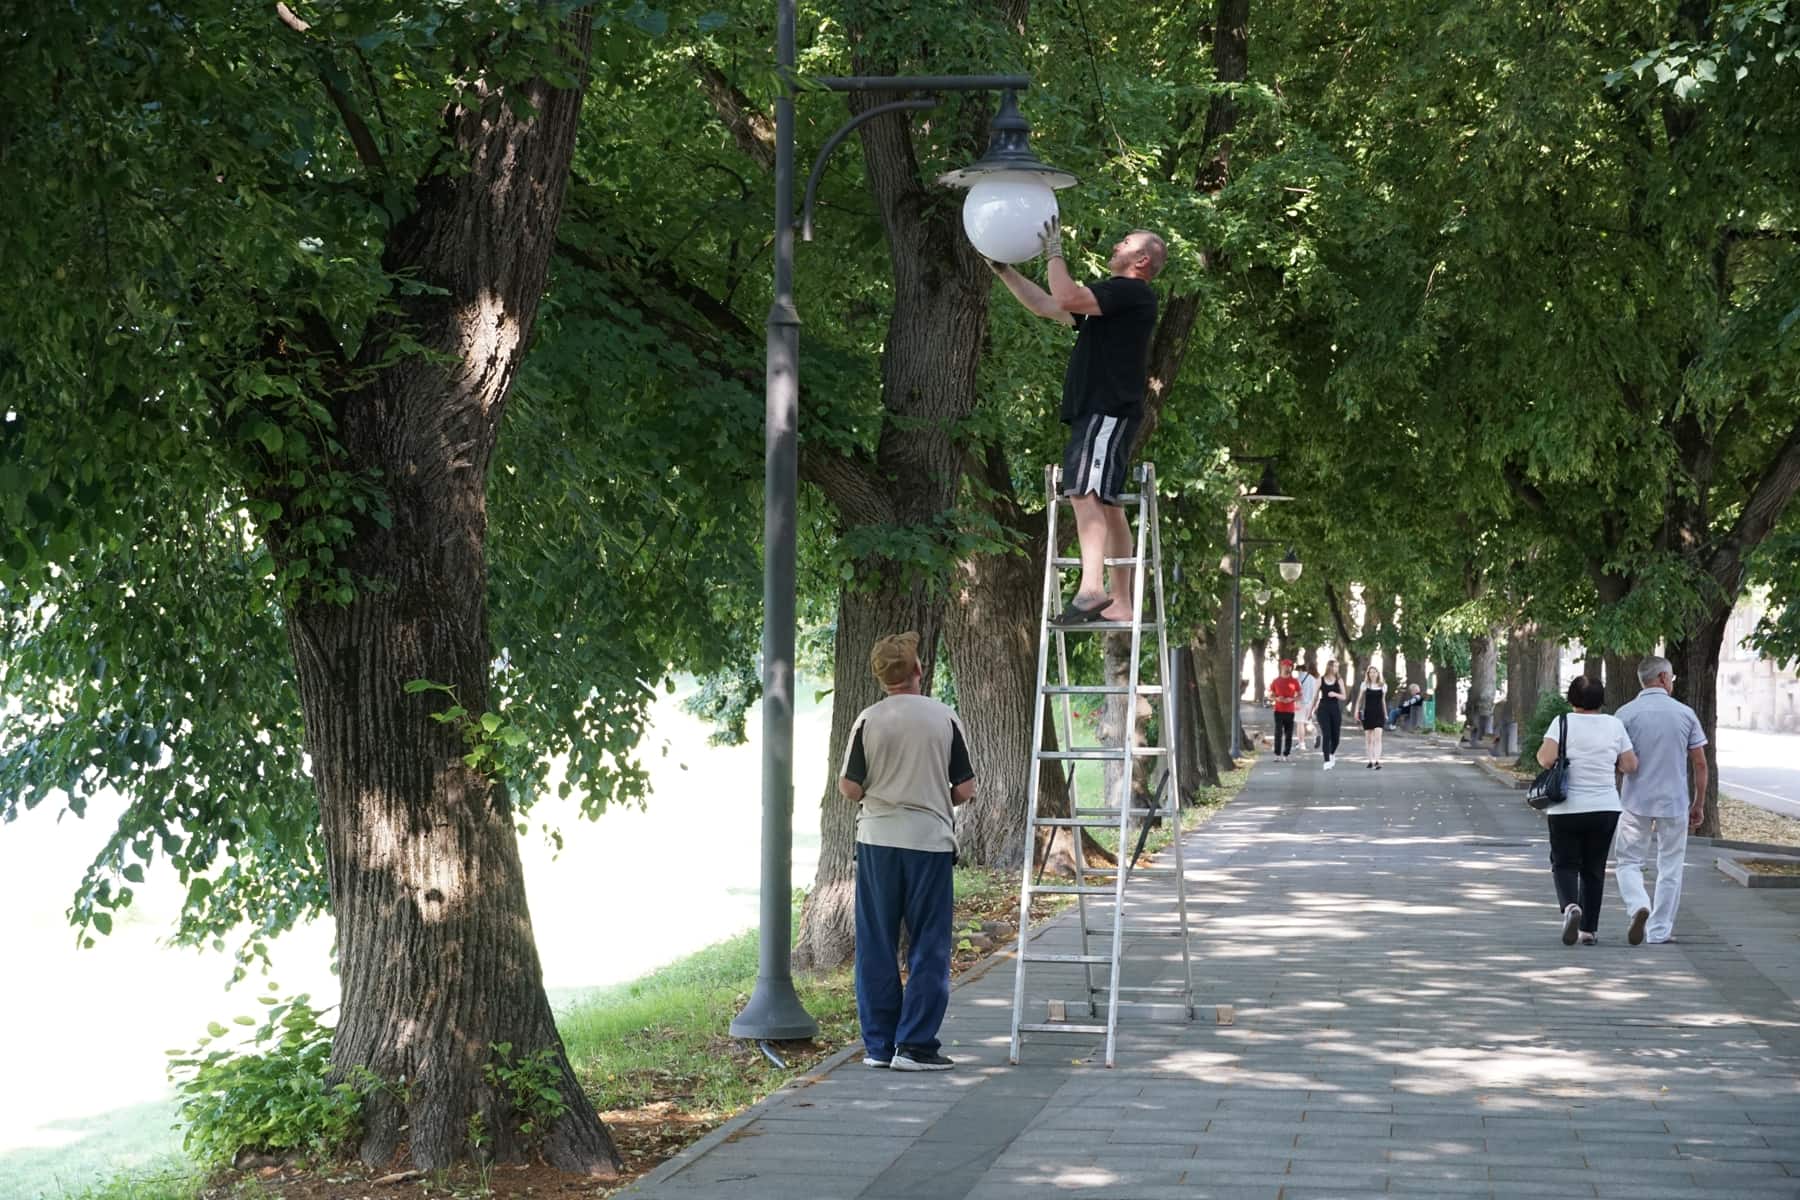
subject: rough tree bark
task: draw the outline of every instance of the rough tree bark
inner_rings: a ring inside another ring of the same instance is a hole
[[[532,1152],[506,1089],[482,1078],[497,1043],[511,1043],[513,1060],[546,1052],[565,1114],[541,1134],[541,1153],[556,1168],[598,1176],[616,1175],[621,1159],[569,1067],[542,985],[509,800],[501,782],[465,765],[461,729],[431,718],[449,703],[440,693],[407,694],[408,681],[426,679],[454,686],[457,702],[476,715],[487,708],[492,651],[487,629],[486,478],[511,386],[531,335],[564,195],[583,88],[557,89],[541,79],[502,88],[477,78],[471,85],[486,103],[444,113],[445,127],[464,170],[436,172],[415,187],[413,208],[390,235],[383,264],[433,290],[405,298],[400,312],[375,325],[345,375],[358,383],[329,399],[339,440],[352,468],[378,473],[389,489],[391,527],[362,524],[343,554],[355,575],[375,582],[347,605],[296,601],[286,613],[328,861],[342,985],[341,1017],[332,1046],[332,1079],[351,1080],[366,1071],[391,1085],[365,1093],[360,1156],[383,1165],[404,1148],[414,1167],[433,1169],[477,1155],[517,1162]],[[442,358],[385,360],[400,336],[410,336]],[[572,19],[573,44],[585,55],[590,20]],[[275,529],[269,543],[277,562],[296,552]],[[485,1146],[470,1144],[473,1119],[486,1131]]]
[[[1458,676],[1454,666],[1448,662],[1435,665],[1435,711],[1438,721],[1454,722],[1457,709]]]
[[[1471,744],[1478,744],[1482,736],[1492,731],[1497,683],[1497,661],[1496,630],[1484,632],[1470,637],[1471,673],[1471,685],[1468,700],[1468,722],[1471,732]]]

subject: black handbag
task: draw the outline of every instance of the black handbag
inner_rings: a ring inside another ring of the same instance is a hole
[[[1566,749],[1567,713],[1558,717],[1557,757],[1554,763],[1539,774],[1527,790],[1525,798],[1527,804],[1536,810],[1546,810],[1567,800],[1567,782],[1568,760]]]

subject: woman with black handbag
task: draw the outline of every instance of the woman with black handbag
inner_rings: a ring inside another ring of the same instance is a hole
[[[1582,675],[1571,682],[1566,696],[1574,711],[1562,717],[1547,730],[1536,756],[1539,766],[1553,768],[1560,756],[1565,760],[1564,800],[1547,809],[1552,878],[1562,918],[1562,942],[1566,945],[1595,943],[1605,878],[1606,861],[1621,809],[1615,773],[1635,774],[1639,762],[1624,727],[1616,717],[1598,711],[1605,697],[1602,683]]]

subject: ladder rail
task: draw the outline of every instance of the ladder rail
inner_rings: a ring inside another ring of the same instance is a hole
[[[1181,814],[1181,698],[1178,694],[1179,673],[1174,670],[1174,660],[1168,640],[1168,625],[1162,568],[1162,548],[1160,539],[1159,494],[1154,485],[1154,467],[1147,464],[1146,473],[1149,478],[1141,490],[1146,498],[1142,511],[1149,512],[1151,523],[1151,554],[1155,567],[1155,602],[1159,647],[1159,682],[1163,685],[1164,697],[1161,709],[1168,752],[1165,761],[1165,774],[1168,784],[1167,807],[1170,813],[1174,858],[1174,872],[1178,926],[1182,933],[1180,944],[1188,1018],[1194,1017],[1192,953],[1187,932],[1189,928],[1185,860]]]
[[[1024,1005],[1026,964],[1024,953],[1030,933],[1031,877],[1035,858],[1037,805],[1039,801],[1044,706],[1043,689],[1047,682],[1050,630],[1048,622],[1049,607],[1058,593],[1054,562],[1056,547],[1057,506],[1054,501],[1057,468],[1049,465],[1046,469],[1046,490],[1051,502],[1046,505],[1047,536],[1045,570],[1041,596],[1037,683],[1033,709],[1032,757],[1028,774],[1025,847],[1023,858],[1014,996],[1009,1057],[1013,1065],[1019,1062],[1021,1043],[1020,1018]]]

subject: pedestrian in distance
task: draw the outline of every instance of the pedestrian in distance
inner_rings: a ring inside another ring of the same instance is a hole
[[[1615,842],[1616,874],[1621,897],[1631,918],[1627,939],[1630,944],[1671,942],[1680,898],[1688,834],[1702,823],[1709,776],[1705,750],[1707,739],[1695,711],[1671,696],[1675,675],[1667,658],[1651,655],[1638,664],[1641,692],[1616,713],[1630,736],[1641,764],[1637,773],[1626,780],[1622,795],[1622,813]],[[1656,872],[1654,899],[1645,887],[1644,865],[1654,853]]]
[[[1360,687],[1357,705],[1365,742],[1365,768],[1381,770],[1383,730],[1388,722],[1386,699],[1387,690],[1380,667],[1372,663],[1366,670]]]
[[[1061,418],[1071,428],[1063,457],[1061,492],[1071,499],[1080,551],[1080,577],[1075,595],[1050,622],[1061,627],[1095,621],[1131,621],[1134,574],[1131,566],[1105,567],[1105,558],[1129,558],[1133,552],[1130,531],[1121,503],[1133,447],[1143,423],[1150,343],[1156,327],[1157,297],[1150,285],[1166,262],[1166,247],[1160,235],[1146,230],[1133,230],[1111,248],[1108,278],[1085,285],[1075,283],[1064,259],[1060,222],[1054,218],[1044,226],[1040,240],[1046,263],[1047,291],[1010,266],[990,261],[990,267],[1027,311],[1077,330],[1065,373]]]
[[[1328,660],[1319,682],[1318,690],[1309,711],[1319,726],[1323,770],[1333,770],[1342,729],[1343,709],[1346,698],[1346,685],[1339,675],[1337,660]]]
[[[841,795],[859,804],[855,882],[856,943],[854,985],[867,1066],[906,1071],[947,1071],[955,1065],[941,1050],[938,1034],[948,1004],[953,925],[954,807],[973,799],[976,784],[961,723],[954,710],[923,693],[918,633],[907,632],[878,639],[871,652],[870,667],[887,695],[861,712],[853,724],[838,785]],[[910,936],[906,983],[902,987],[897,962],[901,921]]]
[[[1548,811],[1548,834],[1552,875],[1561,918],[1562,944],[1593,944],[1597,939],[1599,913],[1604,891],[1606,861],[1620,817],[1620,799],[1614,771],[1630,776],[1639,769],[1639,760],[1625,726],[1614,716],[1599,712],[1605,697],[1602,682],[1583,675],[1572,680],[1566,696],[1574,711],[1550,725],[1536,755],[1539,765],[1547,769],[1556,761],[1560,747],[1567,760],[1565,800]],[[1558,735],[1566,726],[1566,740],[1560,741]]]
[[[1299,744],[1303,750],[1317,747],[1318,740],[1312,714],[1318,691],[1319,678],[1303,660],[1297,665],[1296,676],[1300,683],[1301,689],[1297,720]]]
[[[1279,665],[1279,676],[1270,683],[1268,691],[1272,701],[1275,731],[1275,760],[1280,761],[1292,761],[1298,703],[1301,695],[1301,685],[1293,673],[1292,659],[1281,659]]]

